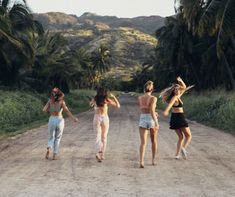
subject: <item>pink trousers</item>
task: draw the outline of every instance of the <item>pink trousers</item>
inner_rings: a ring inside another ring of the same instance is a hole
[[[95,114],[94,116],[93,123],[93,127],[95,132],[97,133],[95,147],[97,152],[102,152],[104,156],[107,142],[107,136],[109,128],[109,119],[108,115]]]

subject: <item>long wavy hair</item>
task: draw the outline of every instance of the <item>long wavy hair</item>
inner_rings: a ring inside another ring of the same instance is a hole
[[[95,101],[97,106],[99,107],[103,107],[106,102],[108,98],[108,92],[107,90],[103,88],[99,88],[97,91],[97,93],[95,97],[94,98]]]
[[[163,99],[161,100],[165,103],[169,103],[174,96],[175,96],[175,92],[174,91],[176,87],[180,87],[181,86],[177,83],[175,83],[170,86],[171,87],[166,88],[160,92],[160,93],[159,97]],[[193,85],[189,85],[191,86],[186,87],[185,92],[192,88],[193,87],[195,86]]]
[[[57,102],[63,100],[64,96],[64,94],[60,89],[55,87],[55,88],[52,89],[50,98],[53,102]]]

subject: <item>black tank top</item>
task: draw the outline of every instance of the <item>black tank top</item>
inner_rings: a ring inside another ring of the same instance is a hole
[[[175,106],[175,105],[172,106],[178,108],[183,107],[183,105],[180,101],[179,102],[178,100],[179,104]]]

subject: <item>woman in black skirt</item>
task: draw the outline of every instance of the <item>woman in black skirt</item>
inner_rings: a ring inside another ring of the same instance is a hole
[[[169,115],[170,108],[171,109],[172,107],[172,111],[170,121],[170,129],[176,130],[175,131],[178,136],[178,140],[175,159],[179,159],[180,157],[180,151],[182,155],[185,160],[187,157],[187,153],[186,148],[189,144],[192,138],[191,132],[187,122],[184,117],[183,104],[181,97],[185,92],[185,91],[189,89],[194,86],[192,86],[186,87],[185,83],[183,81],[180,77],[177,77],[177,83],[166,89],[161,92],[160,95],[161,96],[163,101],[168,103],[168,105],[164,111],[163,112],[164,117]]]

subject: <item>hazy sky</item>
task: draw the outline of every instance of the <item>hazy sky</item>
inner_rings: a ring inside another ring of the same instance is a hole
[[[168,16],[174,14],[174,0],[27,0],[29,6],[33,12],[40,13],[49,12],[51,11],[62,12],[70,14],[74,14],[79,16],[85,12],[90,12],[95,13],[101,15],[107,15],[121,17],[127,17],[146,16],[153,15]]]

